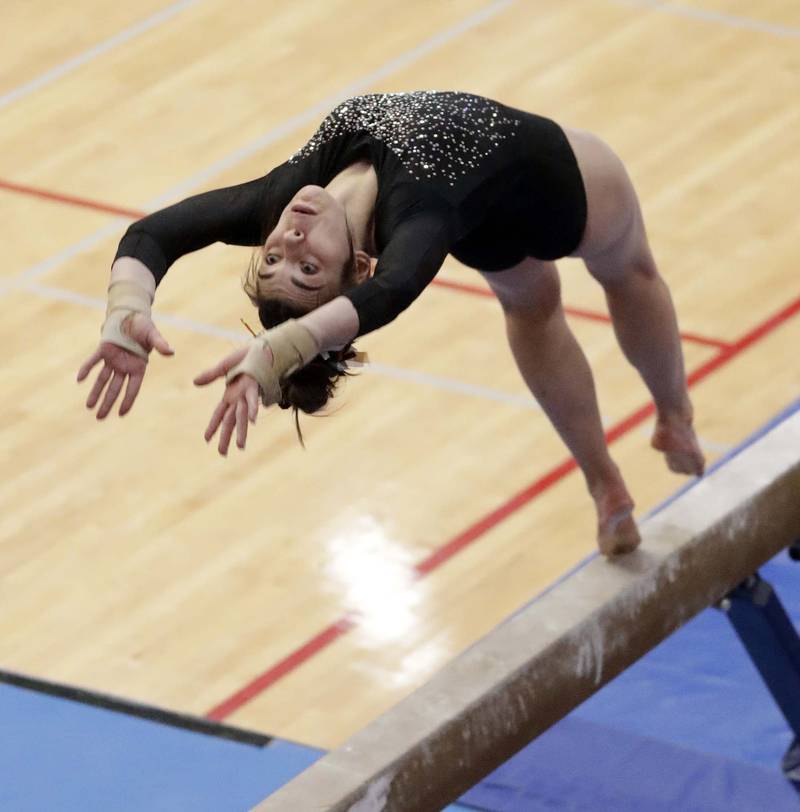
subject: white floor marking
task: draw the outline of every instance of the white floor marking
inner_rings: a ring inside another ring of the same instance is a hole
[[[36,78],[0,96],[0,110],[26,96],[62,78],[81,66],[167,21],[188,7],[196,4],[202,0],[180,0],[141,21],[130,26],[109,38],[47,71]]]
[[[363,368],[365,372],[387,378],[415,383],[451,393],[476,397],[538,412],[539,406],[531,396],[517,395],[445,377],[378,363],[371,363]],[[48,286],[29,281],[11,281],[4,284],[5,290],[22,290],[41,297],[90,308],[99,312],[105,312],[106,300],[53,286]],[[193,333],[219,338],[238,344],[244,344],[249,337],[245,330],[231,330],[182,317],[164,313],[154,313],[154,319],[158,324]]]
[[[800,38],[800,28],[709,10],[697,7],[672,5],[662,0],[613,0],[618,4],[636,8],[647,9],[674,16],[700,20],[706,22],[722,24],[731,27],[759,33],[765,33],[785,38]]]
[[[244,146],[149,201],[141,208],[146,211],[155,210],[207,183],[211,178],[324,114],[339,102],[349,96],[367,89],[377,82],[406,67],[508,8],[516,0],[497,0],[485,8],[437,34],[369,74],[343,88],[284,123],[272,129],[258,139]],[[38,279],[64,262],[97,245],[119,228],[120,220],[110,224],[19,274],[18,279],[28,281]]]

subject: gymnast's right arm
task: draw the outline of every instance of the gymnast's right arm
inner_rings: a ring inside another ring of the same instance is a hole
[[[96,416],[101,420],[110,412],[127,379],[128,385],[119,411],[120,417],[130,410],[141,386],[150,352],[155,349],[163,355],[172,355],[173,351],[157,329],[151,318],[151,307],[157,286],[173,262],[182,256],[218,241],[238,245],[257,245],[261,243],[267,176],[247,183],[194,196],[148,216],[132,225],[121,240],[111,271],[106,319],[101,330],[101,343],[79,370],[78,381],[82,381],[100,361],[105,362],[86,401],[87,408],[94,409],[105,389],[105,395]]]

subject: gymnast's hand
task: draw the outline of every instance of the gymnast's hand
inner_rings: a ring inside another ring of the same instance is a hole
[[[236,444],[241,449],[245,449],[248,427],[248,422],[256,423],[259,400],[259,383],[248,374],[242,373],[227,383],[223,396],[213,413],[204,435],[206,442],[210,441],[220,426],[222,426],[219,439],[218,452],[226,457],[234,428],[236,428]],[[215,366],[198,375],[194,380],[195,385],[204,386],[221,377],[227,376],[231,369],[240,364],[249,350],[246,346],[230,354]]]
[[[78,372],[77,381],[81,383],[100,360],[104,362],[86,402],[87,408],[93,409],[99,400],[107,383],[111,381],[96,415],[97,419],[104,419],[112,409],[127,379],[128,385],[118,414],[123,417],[131,408],[141,387],[147,364],[147,355],[154,349],[164,356],[172,356],[174,351],[160,333],[149,316],[139,313],[133,313],[126,318],[120,327],[125,337],[136,343],[138,352],[132,351],[109,341],[102,340],[97,350],[87,359]]]
[[[249,345],[233,352],[214,367],[200,374],[193,382],[197,385],[205,385],[221,377],[226,376],[227,385],[222,400],[215,410],[205,434],[206,442],[210,440],[221,424],[222,428],[219,443],[219,453],[226,456],[234,426],[237,430],[237,446],[243,449],[246,441],[248,419],[255,423],[259,397],[264,407],[280,403],[282,398],[281,381],[310,362],[320,350],[315,338],[299,321],[289,319],[276,327],[254,336]]]

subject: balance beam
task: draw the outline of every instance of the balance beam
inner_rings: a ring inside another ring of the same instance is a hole
[[[507,620],[440,671],[430,681],[254,808],[254,812],[437,812],[457,798],[706,607],[712,605],[800,536],[800,411],[796,413],[709,475],[643,524],[641,549],[612,561],[596,557]]]

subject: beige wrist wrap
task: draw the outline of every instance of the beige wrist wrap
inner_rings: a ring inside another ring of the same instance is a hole
[[[266,406],[279,403],[282,397],[280,383],[290,375],[310,362],[320,351],[316,341],[308,329],[293,318],[259,335],[252,339],[247,353],[242,361],[228,372],[226,378],[229,383],[241,374],[246,373],[257,381],[261,391],[262,403]],[[267,346],[271,352],[272,358],[264,351]]]
[[[123,321],[133,314],[141,313],[149,317],[151,312],[152,297],[149,291],[134,282],[126,280],[119,280],[111,283],[108,290],[108,301],[106,313],[106,319],[101,330],[101,340],[112,343],[129,351],[146,360],[148,359],[148,351],[126,334],[122,329]]]

